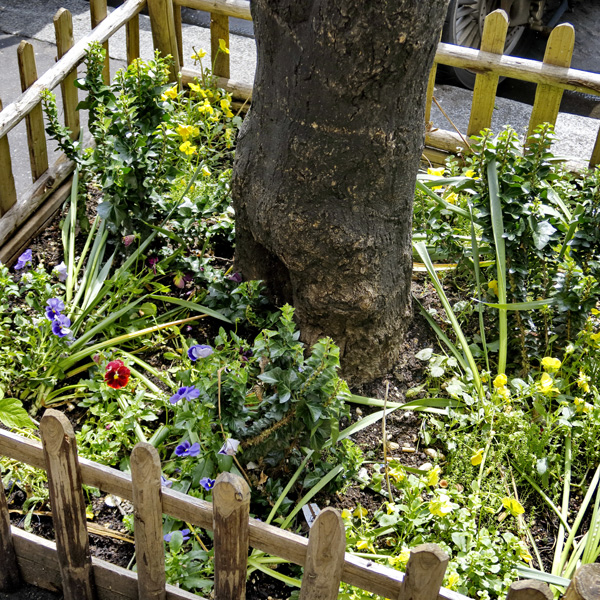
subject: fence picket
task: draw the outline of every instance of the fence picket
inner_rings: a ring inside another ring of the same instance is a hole
[[[600,596],[600,563],[592,563],[581,566],[574,575],[568,588],[562,600],[597,600]]]
[[[90,0],[90,9],[91,25],[92,29],[101,23],[107,16],[107,0]],[[103,78],[105,85],[110,85],[110,68],[109,45],[108,39],[107,41],[103,43],[103,47],[106,53],[105,62],[103,72]]]
[[[467,130],[467,136],[477,135],[482,129],[490,127],[494,108],[499,77],[494,72],[477,74],[475,81],[469,124]],[[481,45],[481,51],[502,55],[504,50],[506,36],[508,28],[508,19],[505,11],[498,9],[489,14],[485,19]]]
[[[346,540],[344,524],[338,512],[332,508],[326,508],[318,515],[309,532],[309,540],[302,584],[299,599],[304,600],[337,600],[344,563]]]
[[[398,600],[430,600],[438,598],[438,594],[442,584],[444,576],[449,560],[449,556],[436,545],[431,543],[419,545],[410,552],[410,557],[407,564],[405,577],[402,584]]]
[[[173,59],[170,72],[170,79],[175,83],[178,79],[178,75],[181,68],[179,62],[179,54],[175,27],[173,5],[172,0],[148,0],[147,4],[151,25],[153,42],[154,48],[160,52],[163,57],[170,55]]]
[[[246,588],[246,577],[249,536],[248,524],[250,496],[250,489],[244,479],[238,476],[226,472],[219,475],[213,489],[214,557],[215,571],[214,596],[216,600],[244,600]]]
[[[219,40],[223,39],[227,49],[229,49],[229,18],[228,16],[215,13],[211,13],[210,33],[211,35],[211,62],[213,65],[213,75],[226,78],[230,78],[230,56],[227,52],[219,51],[220,45]]]
[[[181,5],[173,3],[174,20],[175,30],[177,41],[178,54],[180,63],[180,68],[182,68],[184,63],[183,50],[183,35],[182,26]]]
[[[5,136],[0,139],[0,218],[15,204],[17,198],[12,166],[8,136]],[[0,114],[3,108],[2,102],[0,98]]]
[[[0,591],[5,592],[10,592],[17,588],[20,582],[20,577],[11,531],[10,519],[7,501],[3,485],[2,478],[0,475]]]
[[[137,13],[126,23],[126,45],[127,63],[130,64],[140,57],[139,19],[139,15]]]
[[[64,414],[52,409],[47,409],[40,423],[40,428],[48,478],[48,484],[62,583],[62,589],[65,600],[94,600],[96,596],[93,581],[85,512],[86,507],[83,494],[81,472],[78,460],[75,436],[72,425]]]
[[[75,140],[79,137],[80,127],[79,112],[77,111],[78,99],[78,91],[74,84],[77,77],[77,67],[74,67],[65,77],[61,83],[61,90],[63,103],[65,124],[71,131],[71,139]],[[61,8],[57,12],[54,18],[54,24],[57,49],[57,57],[59,60],[74,46],[72,15],[67,9]]]
[[[48,169],[48,157],[46,139],[45,135],[42,108],[39,102],[31,111],[26,118],[27,136],[32,178],[34,182]],[[33,46],[28,42],[22,40],[17,49],[17,53],[21,84],[22,91],[24,92],[32,86],[37,80],[37,71]]]
[[[546,583],[539,581],[529,579],[512,583],[507,596],[507,600],[553,600],[553,595],[550,589]]]
[[[535,128],[542,123],[547,122],[554,125],[557,118],[563,93],[563,89],[538,83],[527,136],[532,135]],[[574,46],[574,27],[569,24],[563,24],[556,27],[551,33],[547,44],[543,62],[544,66],[549,65],[560,67],[570,67]]]
[[[138,443],[134,448],[131,454],[131,470],[135,513],[134,522],[134,528],[139,597],[148,600],[166,600],[166,589],[164,546],[162,527],[161,469],[160,458],[157,451],[150,443]]]

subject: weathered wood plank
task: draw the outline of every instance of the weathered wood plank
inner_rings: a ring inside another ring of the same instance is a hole
[[[180,69],[178,47],[174,19],[173,4],[172,0],[147,0],[147,5],[151,23],[153,43],[155,49],[159,51],[163,57],[170,55],[173,60],[170,72],[170,80],[176,83]]]
[[[220,14],[246,20],[252,20],[249,3],[245,0],[174,0],[174,3],[183,6],[215,14]]]
[[[434,544],[423,544],[411,550],[405,576],[398,600],[429,600],[437,597],[442,584],[447,565],[449,561],[449,556]]]
[[[576,572],[572,579],[570,584],[562,600],[598,600],[600,597],[600,563],[594,563],[581,566]]]
[[[338,512],[331,508],[325,508],[317,517],[310,530],[306,559],[299,600],[337,600],[344,563],[346,540],[344,524]]]
[[[536,91],[535,99],[530,119],[527,137],[531,136],[537,126],[545,122],[555,124],[558,115],[563,94],[563,90],[549,85],[539,84]],[[543,63],[549,65],[568,68],[570,66],[574,47],[575,36],[573,26],[569,24],[561,24],[554,29],[550,35],[546,48]]]
[[[165,569],[164,544],[162,532],[161,469],[160,458],[156,449],[149,443],[138,443],[134,448],[130,456],[132,478],[134,513],[134,528],[139,597],[148,600],[166,600],[166,586]]]
[[[216,600],[244,600],[246,592],[246,578],[249,534],[248,525],[250,498],[250,489],[245,480],[241,477],[226,472],[219,475],[213,489],[214,552],[215,574],[214,595]]]
[[[127,0],[124,4],[115,10],[92,32],[81,40],[55,65],[47,71],[24,93],[0,113],[0,138],[10,131],[27,114],[39,103],[42,90],[51,90],[58,85],[73,68],[82,61],[89,43],[96,41],[102,43],[110,37],[134,15],[138,14],[145,5],[146,0]]]
[[[425,138],[425,142],[426,146],[430,146],[439,150],[443,150],[452,153],[456,153],[457,149],[463,151],[469,150],[468,149],[464,141],[456,132],[439,129],[435,129],[430,131],[426,131]]]
[[[210,26],[211,42],[211,62],[214,76],[230,79],[230,54],[220,49],[220,40],[223,40],[226,48],[229,49],[229,17],[221,14],[212,13]]]
[[[15,204],[17,198],[12,166],[8,137],[5,136],[0,139],[0,218]],[[0,114],[3,108],[2,102],[0,98]]]
[[[54,543],[13,527],[12,530],[18,562],[25,582],[51,591],[60,592],[62,587],[56,547]],[[138,600],[137,577],[135,573],[97,558],[92,558],[93,571],[99,600]],[[171,585],[166,585],[166,600],[199,600],[200,597]]]
[[[10,518],[8,510],[8,506],[0,470],[0,591],[5,592],[10,592],[17,588],[20,582],[20,577],[17,560],[14,548],[11,531]]]
[[[181,7],[180,5],[173,3],[174,20],[175,30],[177,42],[178,53],[180,64],[180,68],[183,67],[184,62],[183,49],[183,41],[182,24]]]
[[[86,527],[85,504],[82,487],[82,479],[78,461],[74,431],[67,417],[59,411],[47,409],[40,423],[40,431],[42,438],[48,476],[48,483],[62,583],[62,587],[65,600],[92,600],[96,598],[91,567],[91,558]]]
[[[524,580],[515,582],[511,585],[507,596],[507,600],[553,600],[553,595],[548,585],[542,582],[533,580]]]
[[[126,24],[126,45],[127,63],[130,64],[140,57],[140,47],[139,24],[139,15],[135,14]]]
[[[27,137],[30,160],[32,180],[35,182],[48,168],[48,157],[42,109],[40,105],[37,105],[26,118]],[[33,46],[28,41],[21,41],[17,49],[17,54],[21,84],[21,88],[23,92],[33,87],[37,79],[37,70]],[[0,113],[0,118],[4,113]]]
[[[67,73],[61,83],[61,87],[65,126],[71,130],[71,138],[76,140],[79,136],[80,126],[79,112],[77,111],[78,99],[78,91],[74,84],[77,77],[77,68],[75,67]],[[55,35],[57,47],[57,57],[59,61],[74,45],[72,15],[67,9],[61,8],[57,12],[54,18]]]
[[[490,127],[494,108],[499,77],[493,73],[481,73],[476,76],[469,123],[467,130],[467,136],[477,135],[482,129]],[[499,55],[503,54],[508,26],[508,19],[504,10],[498,9],[489,14],[485,20],[481,45],[481,50]]]
[[[90,10],[91,26],[93,30],[96,27],[106,18],[108,13],[107,8],[107,0],[90,0]],[[109,41],[104,41],[103,46],[106,53],[105,62],[103,72],[103,80],[106,85],[110,85],[110,68],[109,45]]]
[[[431,118],[431,111],[432,105],[435,86],[435,81],[437,73],[437,64],[433,63],[429,76],[427,89],[426,96],[425,117],[425,121],[426,125],[430,122]]]

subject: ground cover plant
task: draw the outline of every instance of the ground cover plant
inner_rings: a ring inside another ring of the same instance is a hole
[[[87,75],[77,85],[89,95],[80,108],[89,110],[94,149],[84,149],[59,123],[53,96],[44,98],[49,131],[78,166],[73,192],[62,216],[62,259],[48,265],[45,255],[27,250],[12,268],[0,267],[0,422],[33,437],[39,414],[45,406],[62,407],[76,424],[81,455],[128,471],[128,456],[137,441],[150,441],[162,457],[163,485],[208,500],[217,475],[228,470],[247,478],[253,491],[252,514],[295,531],[304,527],[300,510],[308,500],[340,507],[347,531],[347,550],[399,569],[405,568],[411,547],[434,541],[451,555],[444,585],[474,598],[504,598],[510,583],[520,575],[541,577],[561,589],[579,564],[596,560],[600,553],[600,476],[598,370],[595,359],[600,341],[600,238],[597,230],[600,172],[570,174],[550,155],[551,128],[539,128],[524,151],[515,132],[484,133],[469,157],[458,157],[419,176],[414,211],[414,255],[425,275],[415,287],[415,306],[438,340],[412,352],[422,380],[399,391],[392,377],[358,393],[339,377],[339,349],[327,338],[306,349],[294,322],[292,306],[272,306],[257,281],[247,281],[232,268],[233,221],[228,192],[237,131],[242,118],[229,95],[215,86],[201,49],[195,55],[204,75],[185,92],[168,81],[169,60],[136,61],[107,86],[102,81],[103,49],[92,45],[87,56]],[[213,584],[210,535],[168,518],[163,522],[168,582],[206,594]],[[9,494],[25,496],[20,507],[27,527],[48,498],[40,474],[13,461],[3,461],[3,479]],[[265,572],[284,584],[277,592],[288,598],[299,585],[300,571],[256,550],[249,556],[249,576]],[[420,415],[408,453],[388,437],[391,427],[414,410]],[[375,442],[361,447],[351,440],[370,432]],[[344,584],[343,598],[370,596]],[[91,519],[99,492],[88,489]]]

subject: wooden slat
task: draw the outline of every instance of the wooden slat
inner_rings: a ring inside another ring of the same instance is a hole
[[[252,20],[250,8],[250,3],[246,0],[174,0],[174,3],[183,6],[215,14],[221,14],[245,20]]]
[[[32,178],[34,182],[48,169],[48,160],[47,147],[44,126],[43,114],[41,105],[37,105],[26,118],[27,136]],[[22,91],[25,92],[34,86],[37,79],[37,70],[33,46],[28,41],[21,41],[17,49],[17,53],[21,84]]]
[[[13,527],[12,531],[20,570],[26,583],[57,592],[62,588],[56,548],[54,543]],[[138,600],[137,577],[135,573],[97,558],[92,558],[93,573],[99,600]],[[200,597],[171,585],[166,585],[166,600],[200,600]]]
[[[599,129],[594,146],[591,157],[589,163],[589,168],[593,168],[600,163],[600,129]]]
[[[94,600],[96,596],[92,577],[91,560],[86,524],[86,508],[82,486],[82,479],[78,461],[74,431],[67,417],[59,411],[48,409],[40,422],[40,430],[42,437],[48,475],[48,484],[62,583],[62,587],[65,600]]]
[[[476,76],[469,123],[467,130],[467,136],[477,135],[482,129],[490,127],[494,108],[499,77],[493,73],[481,73]],[[499,55],[503,54],[508,26],[508,19],[504,10],[498,9],[489,14],[485,20],[481,45],[481,50]]]
[[[172,0],[148,0],[147,4],[151,25],[154,48],[160,52],[163,57],[170,55],[173,60],[170,73],[170,80],[176,82],[180,70],[178,46],[174,20],[173,4]]]
[[[8,137],[5,136],[0,139],[0,218],[15,204],[17,198],[12,166]],[[2,102],[0,98],[0,115],[3,108]]]
[[[583,565],[578,569],[573,577],[569,586],[562,600],[597,600],[600,596],[600,563],[592,563]]]
[[[454,154],[459,150],[463,152],[469,150],[462,138],[456,133],[457,132],[439,129],[434,129],[425,133],[425,145]]]
[[[222,14],[212,13],[210,26],[211,42],[211,63],[213,66],[213,74],[218,77],[222,77],[228,79],[230,76],[230,57],[229,53],[220,50],[220,40],[224,40],[225,46],[228,50],[229,46],[229,17]]]
[[[102,43],[110,37],[132,17],[140,12],[147,0],[127,0],[124,4],[115,10],[91,33],[79,41],[75,45],[60,61],[41,76],[36,83],[0,113],[0,138],[14,128],[26,114],[30,113],[40,100],[40,95],[43,90],[53,90],[75,66],[81,62],[90,43],[96,41]]]
[[[326,508],[318,515],[310,529],[306,560],[299,600],[337,600],[344,562],[346,541],[345,527],[337,510],[330,508]]]
[[[91,26],[93,30],[96,27],[106,18],[108,13],[107,8],[107,0],[90,0],[90,8]],[[108,40],[102,45],[106,53],[105,62],[103,72],[103,80],[106,85],[110,85],[110,67],[109,44]]]
[[[541,124],[547,122],[554,125],[558,116],[563,90],[549,85],[538,84],[527,136],[532,135],[536,127]],[[575,38],[573,25],[563,24],[556,27],[550,35],[543,60],[544,65],[549,65],[568,68],[571,63]]]
[[[523,580],[512,583],[511,585],[506,600],[553,600],[553,595],[547,584],[543,582],[532,580]]]
[[[127,63],[130,64],[140,57],[140,48],[139,25],[139,15],[135,14],[126,24],[126,45]]]
[[[426,97],[425,122],[427,125],[431,119],[431,111],[432,105],[435,86],[435,81],[437,73],[437,65],[434,61],[429,76]]]
[[[250,498],[250,489],[244,478],[226,472],[219,475],[213,489],[214,553],[215,576],[214,581],[214,595],[216,600],[245,600],[249,532],[248,525]]]
[[[11,531],[10,518],[7,501],[1,475],[0,478],[0,591],[5,592],[10,592],[16,589],[20,582],[20,577]]]
[[[180,68],[183,67],[184,62],[183,51],[183,40],[182,25],[181,6],[175,3],[173,4],[174,20],[175,30],[177,42],[178,53],[180,64]]]
[[[429,600],[437,596],[441,587],[449,560],[449,556],[434,544],[423,544],[411,550],[409,560],[406,569],[406,573],[399,599],[404,598],[412,600]]]
[[[165,570],[164,544],[162,532],[161,473],[161,463],[157,450],[149,443],[138,443],[134,448],[130,456],[132,477],[134,514],[134,528],[139,596],[145,600],[165,600],[166,596],[165,585],[166,585]]]
[[[74,84],[77,77],[77,71],[76,67],[66,74],[61,84],[61,89],[64,113],[65,126],[71,130],[71,139],[76,140],[79,136],[80,127],[79,112],[77,111],[78,99],[78,91]],[[59,60],[74,46],[72,15],[67,9],[61,8],[57,12],[54,18],[54,24],[57,49],[57,57]]]

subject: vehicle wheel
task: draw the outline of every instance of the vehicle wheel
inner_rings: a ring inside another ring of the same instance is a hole
[[[449,6],[447,15],[442,34],[442,42],[478,49],[480,47],[485,17],[490,13],[500,7],[500,0],[451,0]],[[452,83],[457,83],[472,90],[475,82],[475,73],[470,71],[443,65],[439,65],[438,70],[442,80]],[[522,25],[513,27],[509,26],[505,46],[504,54],[512,54],[521,49],[526,41],[528,30],[526,26]]]

